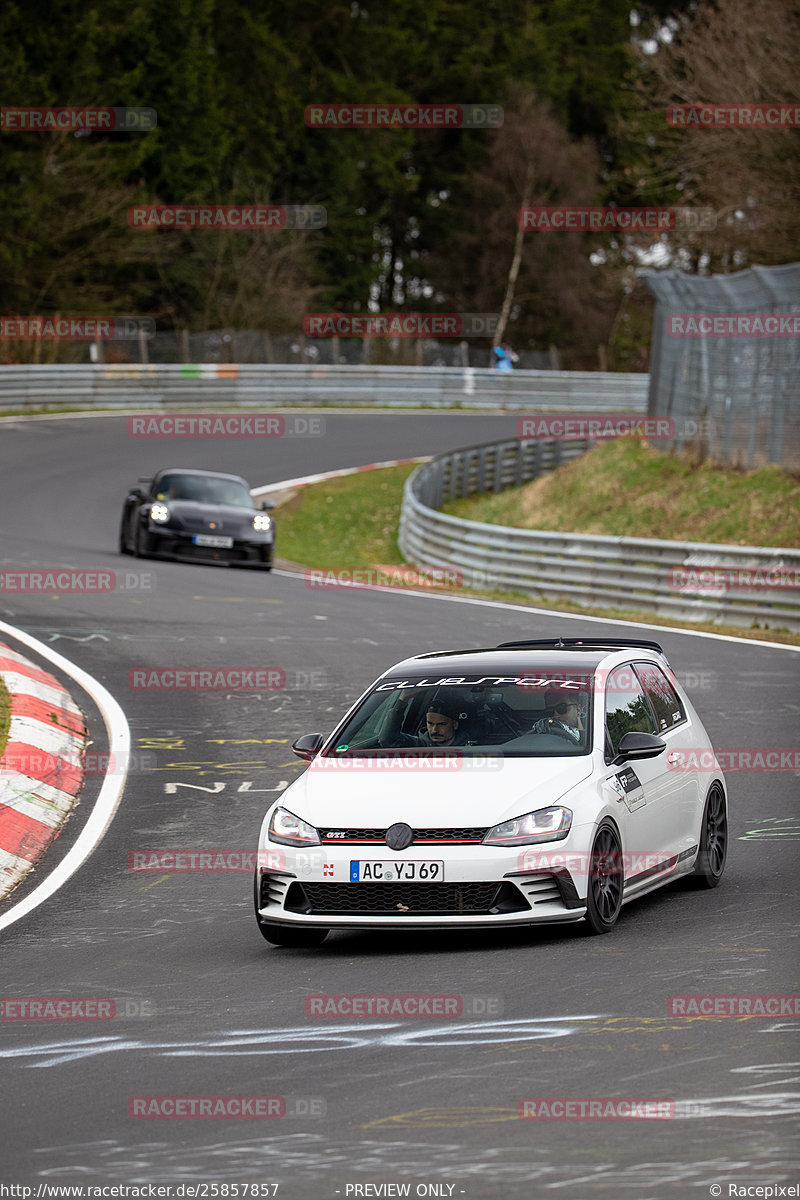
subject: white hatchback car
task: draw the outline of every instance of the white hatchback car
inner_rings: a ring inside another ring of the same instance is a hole
[[[255,885],[256,920],[264,937],[274,945],[319,945],[330,929],[480,928],[584,921],[595,934],[610,931],[627,902],[685,875],[710,888],[720,883],[728,841],[726,784],[707,734],[657,642],[614,639],[553,639],[507,643],[493,648],[425,654],[392,666],[365,692],[328,737],[315,733],[298,738],[292,749],[311,765],[269,808],[261,827]]]

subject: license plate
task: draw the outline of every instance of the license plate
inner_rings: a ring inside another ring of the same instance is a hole
[[[229,549],[233,547],[233,538],[229,537],[209,535],[195,535],[193,538],[193,544],[200,547],[219,548]]]
[[[444,861],[418,860],[409,861],[405,860],[350,860],[350,882],[442,882],[444,877]]]

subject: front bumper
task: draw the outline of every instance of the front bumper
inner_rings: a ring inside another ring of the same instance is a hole
[[[404,852],[394,852],[385,845],[316,846],[302,851],[269,842],[261,851],[255,881],[256,913],[260,923],[333,928],[473,928],[573,922],[581,919],[586,911],[585,901],[579,897],[569,873],[561,870],[525,870],[518,850],[484,846],[456,847],[445,844],[414,845]],[[353,860],[399,863],[430,861],[444,862],[444,878],[442,882],[374,881],[351,882],[351,864]]]
[[[234,538],[232,548],[214,548],[194,545],[194,533],[168,528],[153,527],[152,522],[147,531],[147,553],[183,561],[211,564],[223,562],[231,564],[260,566],[273,565],[274,539],[261,540],[256,537],[246,539]]]

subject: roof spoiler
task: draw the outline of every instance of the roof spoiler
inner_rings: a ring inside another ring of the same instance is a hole
[[[646,649],[653,650],[663,655],[664,651],[660,644],[654,641],[612,637],[608,638],[560,638],[556,638],[505,642],[498,645],[496,649],[524,649],[529,648],[564,649],[573,648]]]

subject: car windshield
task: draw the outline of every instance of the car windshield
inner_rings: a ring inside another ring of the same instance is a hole
[[[430,753],[436,750],[466,755],[487,753],[519,757],[554,757],[586,754],[591,750],[592,674],[579,677],[567,667],[561,672],[549,668],[544,676],[525,668],[515,676],[484,676],[448,678],[424,677],[379,682],[342,727],[325,755],[329,757],[394,753],[399,749]]]
[[[154,494],[155,499],[160,501],[183,500],[215,505],[228,505],[253,509],[253,500],[245,486],[236,480],[188,474],[171,473],[160,477],[156,482]]]

